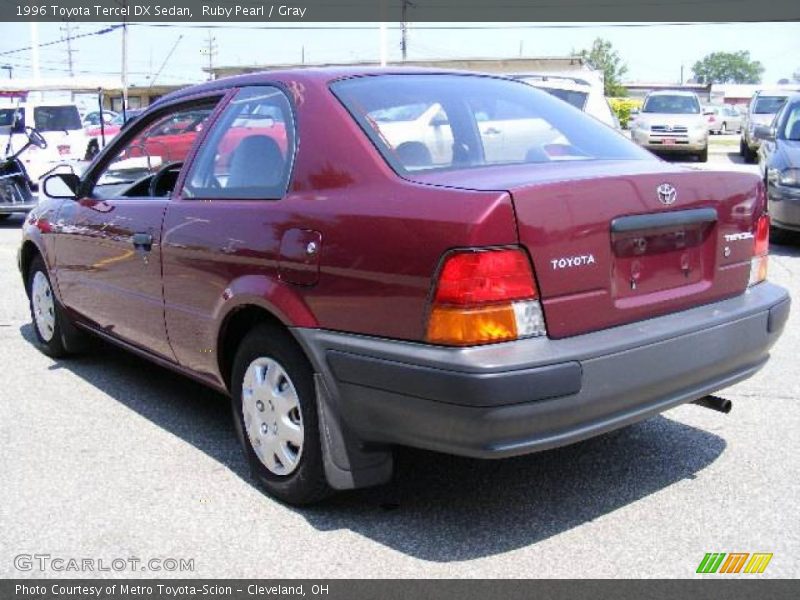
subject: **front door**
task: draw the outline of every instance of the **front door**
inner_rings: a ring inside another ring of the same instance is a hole
[[[167,337],[164,316],[161,269],[161,233],[164,216],[183,161],[214,107],[215,101],[162,111],[135,125],[118,141],[106,160],[99,163],[87,174],[78,200],[66,203],[59,215],[56,270],[59,288],[65,305],[105,332],[171,360],[174,356]]]

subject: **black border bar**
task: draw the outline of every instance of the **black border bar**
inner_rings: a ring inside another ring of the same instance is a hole
[[[435,22],[485,23],[490,22],[612,22],[631,26],[644,22],[739,22],[800,21],[800,3],[795,0],[417,0],[292,0],[272,2],[265,0],[1,0],[0,5],[0,21],[53,21],[70,20],[84,22],[197,22],[221,24],[228,22],[277,25],[290,23],[379,22],[397,23],[404,21],[416,23]]]

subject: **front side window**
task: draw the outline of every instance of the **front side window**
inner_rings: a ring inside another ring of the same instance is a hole
[[[291,107],[286,96],[280,89],[270,86],[256,86],[241,89],[223,112],[199,152],[185,185],[184,196],[188,198],[221,199],[277,199],[284,195],[288,184],[294,151],[294,124]]]
[[[172,190],[168,183],[174,184],[185,159],[203,129],[217,102],[212,101],[174,110],[155,118],[137,132],[103,169],[96,180],[92,196],[101,198],[149,196],[154,195],[162,196],[171,194]],[[160,178],[161,186],[155,194],[150,188],[151,178],[164,169],[170,171]]]
[[[700,107],[697,98],[693,96],[683,95],[656,95],[648,97],[642,109],[642,113],[677,114],[700,114]]]
[[[360,76],[335,82],[330,87],[391,166],[400,173],[436,169],[459,169],[495,165],[573,160],[612,159],[650,159],[651,155],[597,121],[568,107],[563,101],[522,82],[493,77],[466,75],[399,75]]]
[[[35,107],[33,112],[34,120],[34,127],[41,132],[80,130],[83,127],[77,107],[73,105],[66,105],[64,106],[39,106]]]

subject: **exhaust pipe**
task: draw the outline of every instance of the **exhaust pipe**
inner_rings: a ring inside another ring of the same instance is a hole
[[[711,395],[709,395],[695,400],[691,403],[726,414],[730,413],[732,406],[732,401]]]

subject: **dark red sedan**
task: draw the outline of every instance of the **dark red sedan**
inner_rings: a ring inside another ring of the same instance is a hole
[[[392,446],[405,445],[480,458],[502,458],[564,445],[618,428],[689,401],[726,410],[728,403],[708,395],[750,376],[763,366],[788,317],[790,299],[784,290],[765,281],[769,224],[763,182],[749,174],[698,171],[663,162],[580,111],[522,82],[475,74],[403,70],[306,70],[256,74],[211,82],[175,93],[157,102],[103,150],[83,175],[57,174],[43,181],[43,200],[26,221],[19,260],[39,345],[56,358],[79,349],[82,335],[92,333],[229,394],[238,435],[257,477],[271,494],[292,504],[316,501],[332,490],[384,483],[392,473]],[[180,144],[154,143],[154,134],[180,124]]]

